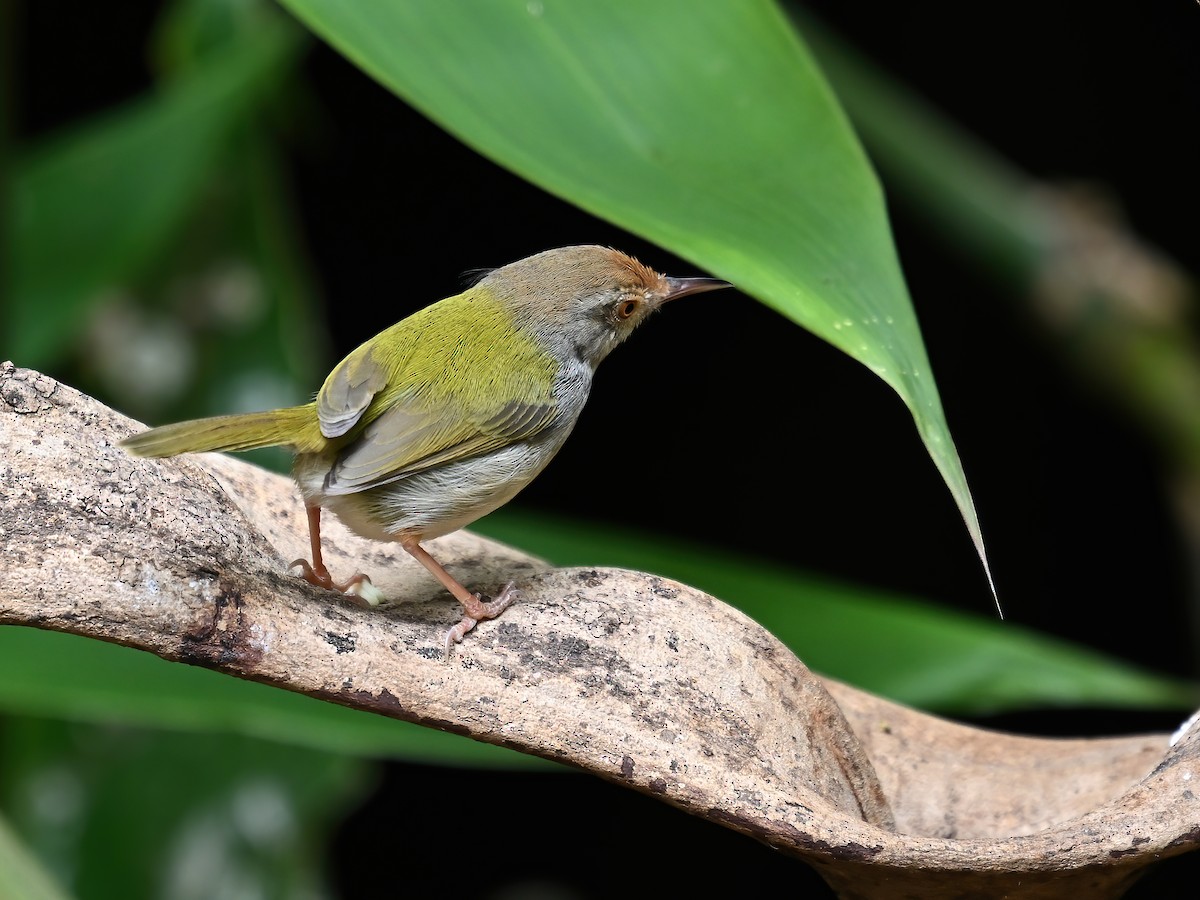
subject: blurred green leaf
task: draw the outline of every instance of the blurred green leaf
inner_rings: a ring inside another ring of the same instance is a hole
[[[232,135],[278,83],[301,44],[301,34],[284,21],[266,22],[253,39],[232,45],[154,94],[46,143],[17,162],[12,181],[8,258],[12,261],[5,292],[13,299],[2,355],[26,365],[43,367],[69,350],[74,337],[87,320],[83,313],[91,300],[136,276],[166,246],[196,201],[213,164]]]
[[[391,756],[432,763],[507,767],[537,765],[535,758],[457,736],[333,704],[204,669],[168,662],[151,654],[72,635],[12,626],[0,627],[0,709],[10,712],[94,722],[115,722],[190,731],[236,733],[330,751],[369,756]]]
[[[358,759],[230,735],[184,735],[111,727],[88,727],[36,718],[7,720],[0,745],[0,795],[15,824],[82,899],[113,897],[116,885],[123,900],[234,897],[325,897],[322,868],[329,834],[366,786],[368,771]]]
[[[699,588],[747,613],[788,645],[811,668],[877,694],[926,710],[975,715],[1042,706],[1074,706],[1191,709],[1200,698],[1199,685],[1150,673],[1104,655],[1009,624],[955,612],[892,593],[841,583],[777,564],[625,530],[607,529],[508,509],[493,514],[473,529],[562,565],[609,565],[659,573]]]
[[[467,144],[522,176],[597,215],[636,232],[728,279],[865,364],[896,390],[912,412],[922,439],[958,504],[986,570],[983,541],[962,466],[954,447],[889,231],[882,192],[863,151],[809,53],[775,4],[766,0],[699,4],[686,0],[614,0],[600,4],[564,0],[393,0],[365,5],[331,0],[282,0],[300,19],[352,61]]]
[[[67,895],[55,882],[12,829],[4,817],[0,815],[0,898],[12,898],[16,900],[67,900]]]
[[[149,42],[149,56],[158,75],[175,74],[202,65],[213,57],[226,51],[231,44],[250,40],[279,24],[277,8],[271,0],[164,0]]]

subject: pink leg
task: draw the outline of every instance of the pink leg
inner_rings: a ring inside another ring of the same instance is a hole
[[[466,634],[474,628],[478,621],[498,617],[519,594],[510,582],[491,602],[484,602],[480,594],[471,592],[459,582],[413,538],[401,538],[401,543],[405,550],[426,568],[463,606],[464,616],[447,634],[445,645],[447,657],[453,643],[461,642]]]
[[[313,585],[345,594],[360,605],[369,605],[354,594],[350,593],[351,588],[365,583],[370,584],[370,578],[364,574],[359,573],[342,583],[335,582],[323,562],[321,546],[320,529],[321,506],[306,506],[310,537],[310,545],[312,564],[303,559],[297,559],[290,564],[289,568],[300,568],[302,577]]]

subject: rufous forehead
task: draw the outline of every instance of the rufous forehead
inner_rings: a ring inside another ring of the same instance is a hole
[[[479,282],[514,298],[542,296],[579,297],[614,289],[636,293],[666,294],[668,286],[664,277],[639,261],[617,250],[597,245],[581,245],[546,251],[508,265],[490,273]]]
[[[663,288],[664,276],[632,257],[617,251],[613,251],[616,260],[621,267],[628,275],[628,286],[635,289],[656,290]]]

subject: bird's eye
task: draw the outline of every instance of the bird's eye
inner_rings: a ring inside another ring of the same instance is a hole
[[[615,314],[618,319],[623,320],[627,319],[633,315],[640,305],[640,301],[633,298],[621,301],[615,308]]]

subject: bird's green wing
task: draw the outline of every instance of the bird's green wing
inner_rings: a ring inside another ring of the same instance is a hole
[[[557,420],[561,412],[554,394],[555,361],[537,342],[509,339],[499,346],[494,342],[462,339],[463,319],[477,336],[504,333],[513,326],[505,307],[485,302],[487,297],[463,294],[423,309],[355,350],[334,369],[319,392],[316,405],[323,436],[344,441],[325,483],[328,493],[347,494],[384,484],[432,467],[483,454],[534,436]],[[459,389],[468,379],[475,389],[468,395]],[[523,402],[504,401],[512,397],[523,397]],[[479,385],[487,386],[480,398]]]
[[[376,396],[388,386],[386,367],[376,362],[370,345],[363,345],[348,356],[336,367],[326,380],[318,394],[316,402],[321,432],[327,438],[331,439],[343,436],[357,424]]]
[[[556,404],[511,402],[500,405],[482,416],[465,417],[450,410],[423,409],[419,400],[410,403],[398,402],[367,424],[359,438],[345,448],[336,460],[326,480],[325,490],[331,494],[348,494],[385,484],[428,469],[499,449],[509,444],[535,437],[555,420],[559,410]]]

